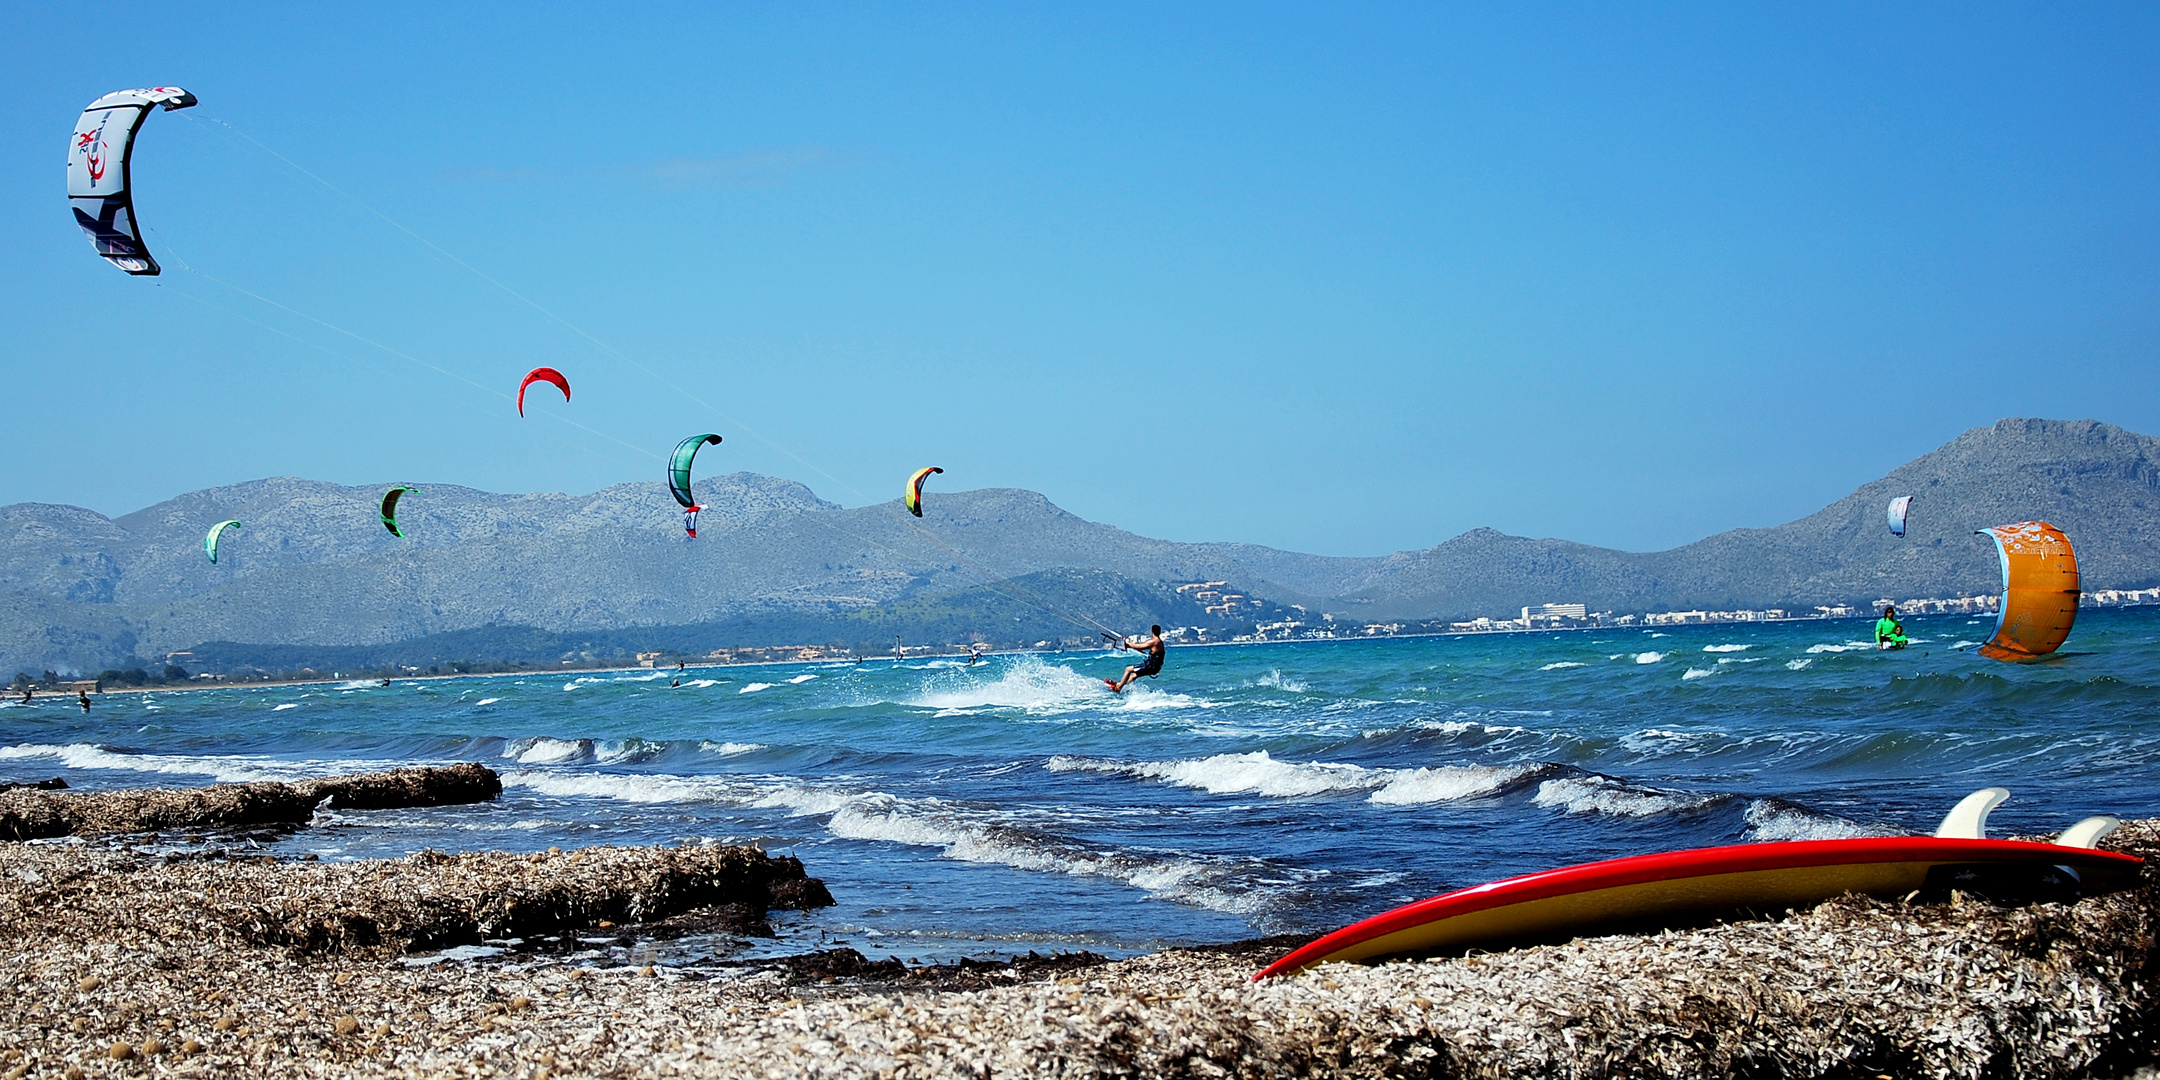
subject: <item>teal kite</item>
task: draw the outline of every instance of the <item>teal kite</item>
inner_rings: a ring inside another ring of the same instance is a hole
[[[703,445],[722,443],[722,436],[708,433],[685,438],[675,449],[670,460],[668,482],[672,495],[684,509],[686,534],[695,540],[697,516],[702,507],[696,503],[692,490],[691,470],[695,455]]]
[[[223,532],[230,528],[240,528],[242,523],[237,520],[226,520],[213,525],[204,538],[204,548],[211,563],[216,564],[219,546]]]

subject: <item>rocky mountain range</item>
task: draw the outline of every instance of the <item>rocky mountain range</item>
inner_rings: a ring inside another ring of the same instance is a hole
[[[1035,492],[1007,489],[936,493],[918,522],[893,503],[844,510],[792,481],[743,473],[698,481],[704,511],[698,540],[685,539],[674,504],[660,483],[622,484],[584,495],[491,493],[423,482],[401,504],[402,541],[379,525],[375,504],[389,483],[353,487],[282,477],[193,492],[115,519],[69,505],[19,504],[0,508],[0,671],[88,670],[162,660],[165,653],[218,642],[294,648],[364,648],[376,655],[401,642],[454,640],[485,628],[607,640],[717,638],[822,628],[945,633],[1018,602],[989,583],[1029,577],[1059,594],[1047,607],[1101,602],[1105,617],[1252,618],[1291,604],[1357,621],[1508,615],[1527,603],[1578,602],[1606,611],[1783,606],[1991,592],[1999,585],[1994,550],[1973,528],[2039,517],[2064,528],[2076,544],[2088,589],[2160,584],[2160,440],[2094,421],[2008,420],[1967,433],[1808,517],[1772,528],[1734,530],[1663,552],[1636,553],[1476,529],[1429,549],[1374,558],[1323,557],[1235,543],[1186,544],[1155,540],[1069,514]],[[1185,612],[1172,585],[1223,580],[1248,599],[1240,612]],[[1030,634],[1073,615],[1024,604],[999,618]],[[1893,538],[1882,524],[1885,503],[1898,494],[1915,495],[1908,536]],[[210,523],[239,518],[211,565],[200,542]]]

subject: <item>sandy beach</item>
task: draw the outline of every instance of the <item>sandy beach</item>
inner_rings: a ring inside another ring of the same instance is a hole
[[[253,857],[212,837],[199,854],[145,855],[130,835],[0,845],[0,1076],[711,1076],[848,1077],[1027,1076],[2075,1077],[2128,1075],[2151,1062],[2155,886],[2062,905],[1908,904],[1847,897],[1781,918],[1371,966],[1330,965],[1298,977],[1253,983],[1251,974],[1297,942],[1278,940],[1162,952],[1114,963],[1083,955],[915,969],[842,951],[750,964],[730,960],[728,943],[764,933],[765,911],[831,902],[812,868],[744,846],[612,847],[333,863]],[[640,943],[711,934],[712,955],[692,965],[653,965]],[[2160,850],[2160,821],[2129,823],[2104,845],[2148,857]]]

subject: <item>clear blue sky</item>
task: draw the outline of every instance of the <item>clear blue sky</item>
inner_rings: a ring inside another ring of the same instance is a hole
[[[2142,6],[1556,7],[689,5],[600,14],[547,4],[10,6],[0,17],[0,371],[0,501],[63,501],[116,515],[195,488],[273,475],[571,492],[661,476],[660,455],[688,433],[723,433],[700,464],[792,477],[849,506],[893,497],[912,467],[939,464],[945,487],[1031,487],[1078,514],[1152,535],[1358,555],[1429,546],[1476,525],[1643,550],[1798,517],[1967,429],[2009,415],[2093,418],[2159,434],[2160,9]],[[63,145],[77,113],[104,91],[163,83],[194,90],[201,106],[148,119],[134,162],[139,205],[166,276],[131,279],[94,258],[64,205]],[[258,150],[233,129],[264,144],[659,375],[619,359]],[[502,397],[535,364],[562,367],[577,390],[519,419]],[[222,280],[482,385],[483,390],[240,294]]]

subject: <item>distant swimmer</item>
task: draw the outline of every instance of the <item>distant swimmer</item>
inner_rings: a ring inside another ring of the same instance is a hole
[[[1881,617],[1875,627],[1875,638],[1878,649],[1903,649],[1908,645],[1908,641],[1894,606],[1886,606]]]
[[[78,694],[80,707],[86,715],[91,711],[91,703],[86,690],[79,690]]]
[[[1141,651],[1146,654],[1143,661],[1126,669],[1121,680],[1103,680],[1115,694],[1120,692],[1139,677],[1154,677],[1161,671],[1167,646],[1162,637],[1162,627],[1158,624],[1151,627],[1151,636],[1143,640],[1118,639],[1119,648]]]

